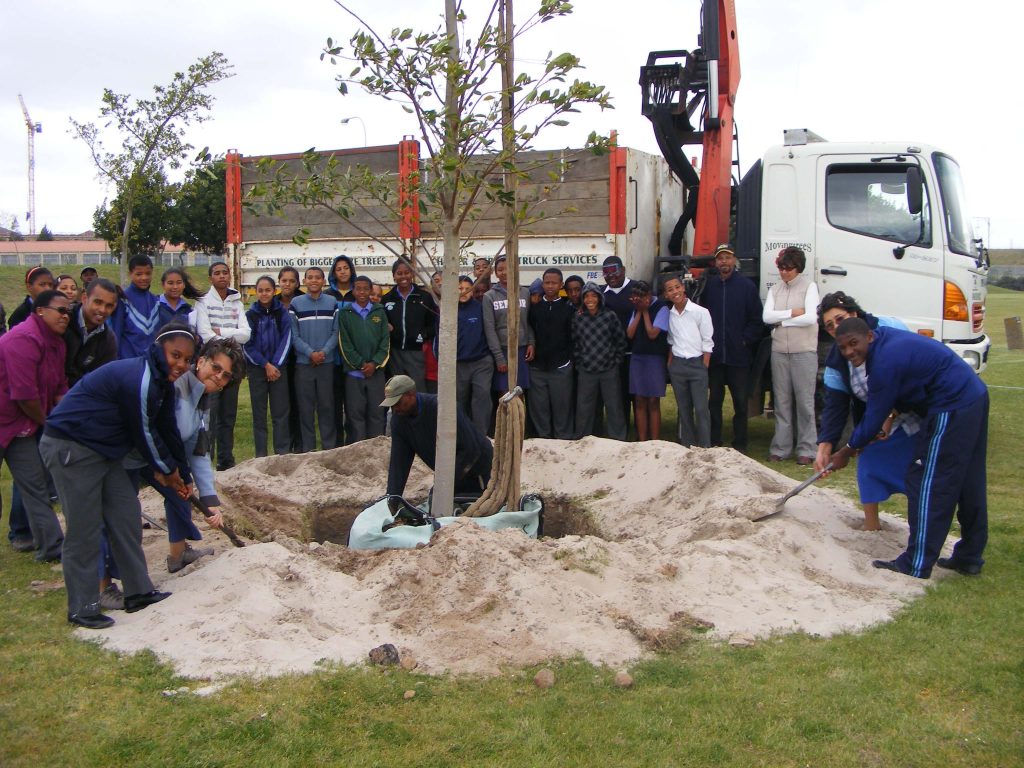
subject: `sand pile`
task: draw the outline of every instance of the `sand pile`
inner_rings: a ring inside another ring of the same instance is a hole
[[[487,674],[556,657],[580,655],[595,663],[619,665],[704,630],[715,639],[798,631],[824,635],[861,628],[887,619],[908,600],[922,594],[927,583],[871,568],[870,559],[895,557],[906,540],[906,523],[888,517],[880,533],[859,532],[862,516],[855,504],[834,492],[813,487],[789,502],[784,513],[756,524],[748,519],[751,498],[781,496],[794,482],[729,449],[690,450],[665,442],[627,444],[592,438],[575,443],[529,440],[524,452],[522,487],[545,498],[545,539],[530,540],[517,531],[488,532],[467,521],[440,530],[426,549],[358,553],[338,544],[307,544],[306,539],[343,541],[353,516],[382,491],[386,478],[389,440],[381,439],[310,456],[273,457],[249,462],[219,476],[228,518],[250,533],[277,531],[273,541],[233,550],[212,533],[219,553],[172,577],[162,567],[166,546],[159,531],[149,535],[152,576],[175,595],[136,615],[118,614],[111,630],[81,634],[127,652],[150,648],[189,677],[212,677],[241,673],[269,675],[313,669],[319,660],[362,664],[371,648],[387,641],[415,657],[421,671]],[[417,501],[429,487],[430,475],[417,465],[406,496]],[[154,518],[163,512],[151,498],[144,507]]]

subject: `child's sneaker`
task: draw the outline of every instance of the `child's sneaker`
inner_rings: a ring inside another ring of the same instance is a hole
[[[99,602],[101,609],[106,610],[124,610],[124,594],[116,584],[111,583],[101,592]]]
[[[195,562],[202,557],[213,554],[213,548],[208,548],[194,549],[186,543],[186,547],[181,556],[177,557],[168,556],[166,560],[169,573],[174,573]]]

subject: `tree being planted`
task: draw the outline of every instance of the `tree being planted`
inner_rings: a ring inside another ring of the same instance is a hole
[[[571,13],[569,2],[542,0],[518,27],[512,28],[510,0],[498,0],[485,7],[481,23],[472,27],[460,1],[446,0],[444,24],[430,33],[397,28],[381,34],[343,2],[335,2],[361,26],[345,45],[329,39],[322,55],[334,64],[352,63],[352,69],[337,79],[343,96],[353,87],[398,104],[415,119],[423,156],[416,184],[418,202],[364,169],[341,168],[335,159],[306,153],[306,178],[299,178],[266,164],[260,169],[264,180],[254,185],[252,197],[259,199],[273,212],[288,204],[328,208],[347,220],[366,196],[392,204],[397,219],[409,212],[402,206],[417,205],[416,214],[432,218],[442,243],[440,254],[429,254],[443,274],[439,339],[439,411],[433,505],[440,515],[451,509],[455,474],[457,286],[461,255],[481,209],[492,204],[508,209],[512,231],[530,219],[529,205],[518,203],[511,180],[537,170],[519,162],[547,127],[567,125],[566,117],[588,103],[605,109],[611,105],[604,87],[571,77],[581,64],[573,54],[547,55],[534,74],[520,72],[502,83],[502,63],[511,63],[514,42],[541,24]],[[409,259],[420,275],[429,274],[408,244],[383,244],[396,254]],[[607,143],[592,133],[587,145],[598,150]]]
[[[114,184],[122,208],[123,226],[120,241],[121,280],[125,280],[136,200],[150,178],[167,168],[178,169],[193,146],[185,140],[186,129],[191,125],[207,121],[214,98],[207,92],[210,86],[231,76],[231,66],[221,52],[214,52],[199,59],[184,72],[177,72],[168,86],[155,85],[151,99],[134,99],[129,95],[104,89],[100,111],[101,126],[91,122],[80,123],[71,118],[72,134],[87,144],[100,177]],[[104,145],[105,135],[120,148],[119,152],[109,152]]]

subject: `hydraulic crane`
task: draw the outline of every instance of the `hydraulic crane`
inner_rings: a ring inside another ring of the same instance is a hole
[[[32,121],[23,97],[20,93],[18,97],[28,131],[28,204],[27,219],[30,235],[36,235],[35,180],[34,138],[36,133],[42,133],[42,125]]]
[[[646,66],[641,69],[640,83],[643,93],[643,114],[651,120],[660,149],[673,171],[690,190],[686,207],[669,244],[674,259],[662,259],[696,268],[708,266],[717,245],[729,240],[732,205],[732,176],[734,132],[733,111],[740,78],[740,68],[734,0],[705,0],[702,9],[702,29],[696,50],[655,51],[649,54]],[[695,232],[691,258],[683,258],[679,248],[685,226],[694,221]],[[703,144],[703,153],[700,174],[691,166],[684,150],[685,145]],[[699,117],[696,127],[691,120],[699,109]]]

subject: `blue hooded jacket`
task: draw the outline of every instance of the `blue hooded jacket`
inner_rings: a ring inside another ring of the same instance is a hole
[[[152,343],[143,356],[108,363],[78,381],[47,418],[43,433],[78,443],[113,461],[121,461],[134,448],[155,471],[168,475],[178,468],[183,482],[191,483],[188,459],[176,424],[174,387],[168,376],[168,368],[162,347]]]
[[[292,327],[289,312],[276,296],[270,307],[266,309],[256,300],[246,312],[246,316],[251,332],[250,340],[243,345],[244,356],[250,364],[263,367],[268,361],[278,368],[284,367],[291,349]]]

